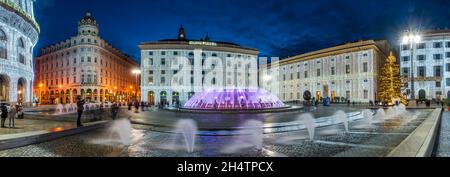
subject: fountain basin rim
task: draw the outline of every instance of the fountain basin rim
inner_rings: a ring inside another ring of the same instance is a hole
[[[214,113],[229,114],[241,114],[262,113],[269,113],[284,112],[288,112],[303,111],[304,107],[298,106],[283,106],[285,107],[271,108],[250,109],[205,109],[185,108],[166,108],[165,110],[177,112],[186,113],[198,113],[203,114],[201,113],[208,114]]]

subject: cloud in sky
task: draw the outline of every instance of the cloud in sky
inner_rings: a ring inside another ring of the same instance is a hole
[[[77,22],[83,16],[85,11],[92,11],[94,16],[100,24],[100,35],[116,47],[129,54],[137,60],[140,58],[138,44],[147,41],[155,41],[168,38],[175,38],[179,26],[183,23],[189,38],[201,39],[207,31],[212,39],[237,43],[247,47],[258,48],[263,56],[276,56],[285,57],[362,39],[388,39],[392,45],[396,43],[402,31],[406,29],[411,25],[424,29],[443,28],[450,26],[450,11],[446,8],[450,6],[450,1],[440,0],[396,0],[384,1],[362,0],[263,0],[151,0],[130,0],[126,1],[112,0],[65,0],[61,1],[47,0],[39,0],[35,6],[38,20],[42,27],[42,32],[38,48],[43,47],[66,39],[75,34]]]

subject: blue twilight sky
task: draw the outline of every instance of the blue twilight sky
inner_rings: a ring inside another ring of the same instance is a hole
[[[36,49],[40,50],[41,48],[68,38],[76,33],[77,23],[83,16],[86,10],[91,12],[100,25],[100,35],[114,46],[139,61],[140,57],[138,45],[141,42],[158,40],[176,37],[180,24],[185,27],[188,39],[201,39],[207,31],[212,40],[232,42],[245,46],[259,49],[262,56],[273,56],[284,57],[324,48],[352,41],[363,39],[389,39],[392,45],[397,42],[402,31],[413,25],[421,29],[450,28],[450,1],[444,0],[37,0],[35,7],[36,17],[41,26],[40,39]]]

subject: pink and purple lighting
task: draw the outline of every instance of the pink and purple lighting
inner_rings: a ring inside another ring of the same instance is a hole
[[[286,108],[287,106],[278,98],[272,94],[262,89],[244,90],[232,89],[234,90],[224,90],[220,91],[214,90],[197,93],[184,105],[183,109],[213,110],[246,110],[269,109]]]

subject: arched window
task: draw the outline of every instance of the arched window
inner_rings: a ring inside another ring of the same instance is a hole
[[[0,58],[3,59],[7,59],[7,37],[5,32],[1,29],[0,30]]]
[[[19,38],[18,41],[17,45],[18,57],[18,61],[23,64],[27,64],[25,62],[25,44],[23,40],[23,38]]]

